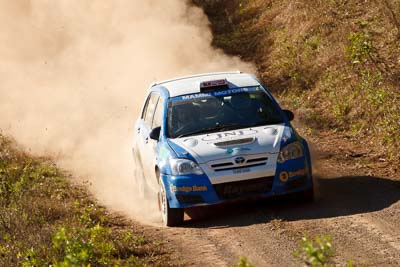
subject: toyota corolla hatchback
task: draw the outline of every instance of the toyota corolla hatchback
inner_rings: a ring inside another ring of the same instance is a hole
[[[282,110],[269,91],[261,85],[259,81],[251,75],[239,72],[203,74],[169,80],[153,84],[148,91],[141,114],[135,125],[133,153],[142,175],[136,175],[138,188],[142,194],[154,187],[158,192],[158,202],[164,224],[168,226],[177,225],[183,221],[185,208],[202,205],[211,205],[241,199],[275,196],[294,193],[309,200],[313,199],[313,187],[310,154],[307,142],[295,131],[290,122],[294,117],[293,113],[287,110]]]

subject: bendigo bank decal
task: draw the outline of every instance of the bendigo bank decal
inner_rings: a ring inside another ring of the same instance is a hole
[[[207,186],[196,186],[198,185],[190,186],[180,186],[170,185],[170,190],[172,193],[179,192],[186,192],[184,193],[193,192],[203,192],[208,190]]]

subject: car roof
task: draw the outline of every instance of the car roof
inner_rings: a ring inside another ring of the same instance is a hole
[[[235,72],[221,72],[200,74],[172,79],[170,80],[162,81],[152,84],[151,88],[157,86],[161,86],[168,90],[170,97],[196,93],[200,93],[200,83],[207,81],[226,79],[228,83],[230,88],[240,87],[255,86],[260,85],[256,78],[249,74],[237,71]]]

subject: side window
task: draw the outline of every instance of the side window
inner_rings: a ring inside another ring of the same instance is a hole
[[[144,121],[151,127],[153,119],[154,113],[157,104],[158,98],[159,100],[159,95],[155,93],[152,93],[149,98],[145,112]]]
[[[141,118],[142,119],[144,120],[145,118],[148,105],[149,104],[150,96],[148,96],[148,99],[147,97],[146,102],[144,106],[142,111]]]
[[[158,101],[158,103],[155,111],[152,125],[152,129],[157,128],[155,127],[160,127],[162,123],[163,115],[163,108],[164,110],[163,100],[161,96]]]

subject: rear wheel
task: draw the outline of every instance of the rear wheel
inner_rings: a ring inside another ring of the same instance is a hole
[[[174,226],[178,225],[182,223],[184,219],[184,210],[181,208],[170,208],[169,202],[166,193],[165,188],[162,182],[162,181],[159,182],[160,188],[158,196],[159,202],[159,207],[162,215],[163,223],[166,226]]]

